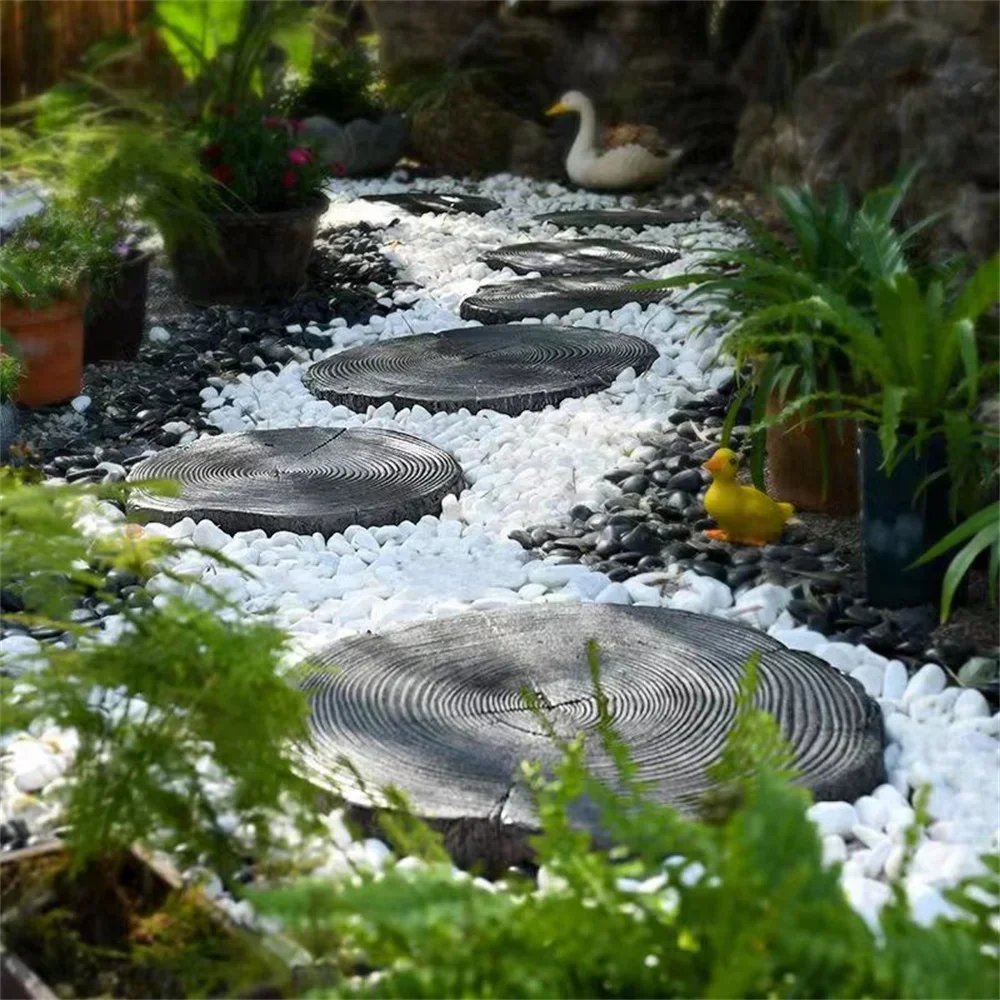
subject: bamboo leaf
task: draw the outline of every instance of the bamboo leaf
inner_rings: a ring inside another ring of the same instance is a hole
[[[992,545],[998,545],[998,534],[996,524],[982,529],[959,551],[948,566],[942,583],[941,622],[946,621],[950,614],[951,605],[960,583],[981,551]]]
[[[899,386],[886,386],[883,391],[883,405],[881,422],[879,430],[879,438],[883,453],[885,464],[890,466],[896,450],[899,425],[909,391]]]

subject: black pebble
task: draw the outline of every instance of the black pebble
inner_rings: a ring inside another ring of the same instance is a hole
[[[722,582],[726,582],[726,570],[722,565],[713,561],[705,560],[696,560],[690,568],[700,575],[711,577]]]
[[[696,494],[702,489],[704,482],[700,472],[696,469],[687,469],[676,473],[672,476],[667,484],[668,488]]]
[[[648,487],[649,482],[644,475],[632,475],[620,482],[620,487],[624,493],[632,493],[641,494],[645,492]]]
[[[784,568],[792,572],[815,572],[823,569],[823,564],[818,557],[803,553],[787,561]]]
[[[521,529],[515,529],[509,533],[508,537],[517,542],[525,549],[529,550],[535,547],[532,537],[525,531]]]
[[[760,571],[758,566],[754,565],[744,565],[732,568],[726,573],[726,582],[733,590],[756,579]]]
[[[622,544],[627,550],[643,555],[652,555],[658,552],[660,548],[660,541],[655,534],[643,525],[639,525],[625,535],[621,540]]]

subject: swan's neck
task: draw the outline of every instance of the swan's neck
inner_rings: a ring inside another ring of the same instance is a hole
[[[578,132],[570,151],[570,156],[576,159],[583,157],[590,157],[596,154],[597,124],[595,111],[592,103],[588,100],[583,105],[580,111],[580,120]]]

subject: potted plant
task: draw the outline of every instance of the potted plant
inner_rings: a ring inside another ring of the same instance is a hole
[[[64,199],[83,204],[113,236],[114,262],[104,280],[93,287],[85,317],[85,362],[136,359],[144,330],[151,251],[147,247],[151,230],[159,231],[168,249],[178,240],[211,242],[212,227],[209,212],[219,204],[213,201],[215,186],[203,170],[194,136],[173,123],[162,107],[137,95],[107,89],[93,77],[81,77],[71,84],[61,84],[24,106],[30,125],[2,130],[6,162],[19,176]]]
[[[950,533],[964,499],[981,497],[984,468],[990,457],[983,443],[992,439],[994,457],[996,429],[982,425],[977,416],[984,388],[994,390],[1000,365],[983,360],[976,324],[1000,301],[1000,257],[993,257],[964,282],[946,274],[923,280],[905,270],[873,284],[874,314],[868,317],[828,289],[800,306],[818,322],[837,331],[852,365],[852,380],[861,393],[839,398],[862,423],[860,458],[862,490],[862,539],[868,597],[877,606],[895,607],[940,602],[947,560],[942,540]]]
[[[173,868],[150,860],[156,849],[187,864],[207,865],[235,896],[248,854],[258,862],[266,860],[278,817],[301,817],[304,830],[315,804],[314,792],[292,769],[291,743],[308,739],[306,699],[275,670],[286,638],[267,624],[245,621],[221,596],[169,568],[184,556],[183,548],[138,532],[82,533],[78,520],[84,506],[115,491],[26,485],[13,474],[2,474],[0,494],[4,583],[26,608],[11,623],[45,624],[70,634],[72,640],[42,647],[31,667],[14,680],[4,677],[2,726],[8,751],[22,741],[31,744],[39,774],[47,764],[66,775],[44,791],[44,803],[59,810],[59,842],[0,855],[0,885],[4,893],[3,947],[63,995],[124,997],[226,995],[285,973],[258,945],[222,926],[199,892],[181,886]],[[87,595],[113,605],[119,626],[113,638],[75,620],[74,607]],[[161,585],[156,600],[139,585],[153,574]],[[17,779],[31,793],[42,779],[21,771]],[[246,718],[259,715],[252,740],[247,739]]]
[[[19,401],[26,406],[39,406],[66,401],[79,393],[82,386],[83,352],[83,318],[89,289],[102,288],[114,265],[114,230],[95,214],[65,202],[53,201],[41,211],[23,219],[13,232],[3,234],[0,244],[0,306],[5,330],[16,344],[24,366],[24,377],[19,389]]]
[[[222,206],[212,217],[214,241],[211,247],[182,238],[171,248],[171,258],[181,292],[195,304],[255,304],[272,297],[287,297],[300,289],[320,217],[328,203],[322,191],[329,171],[314,146],[300,134],[300,123],[276,115],[278,82],[285,65],[304,71],[311,61],[318,8],[287,0],[197,4],[161,0],[155,5],[155,28],[189,81],[188,105],[205,173],[215,181]]]
[[[927,219],[903,233],[896,233],[892,222],[918,169],[902,171],[890,186],[870,192],[857,209],[850,204],[845,188],[836,185],[824,200],[807,189],[779,188],[773,193],[787,233],[781,238],[752,218],[743,220],[749,245],[709,253],[704,270],[644,285],[660,287],[696,286],[692,294],[718,308],[711,320],[732,320],[723,348],[751,371],[735,401],[731,417],[752,394],[755,427],[750,465],[756,486],[763,488],[765,455],[773,493],[802,510],[847,515],[858,511],[857,432],[853,418],[831,416],[844,409],[842,396],[850,392],[851,367],[842,336],[818,322],[815,315],[788,308],[828,287],[866,315],[872,311],[872,284],[906,267],[907,253],[917,234],[934,220]],[[816,401],[808,408],[797,407],[794,414],[783,418],[787,405],[807,396]]]
[[[218,246],[181,240],[172,248],[171,259],[178,284],[185,297],[197,304],[255,304],[269,299],[292,296],[301,288],[321,215],[329,204],[322,191],[329,172],[314,146],[302,139],[298,122],[264,114],[257,106],[230,114],[223,111],[206,119],[200,127],[204,167],[217,183],[225,209],[212,218]]]

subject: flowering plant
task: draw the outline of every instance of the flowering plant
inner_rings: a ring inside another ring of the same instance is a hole
[[[23,219],[11,231],[0,233],[0,298],[19,302],[34,308],[41,308],[77,294],[84,284],[92,295],[101,293],[113,279],[122,258],[122,251],[116,252],[116,244],[121,243],[121,231],[113,220],[95,206],[53,201],[42,210]]]
[[[262,115],[258,109],[235,110],[224,108],[205,120],[199,129],[202,139],[201,156],[204,167],[221,187],[222,200],[232,211],[275,211],[297,207],[320,197],[331,167],[322,161],[317,148],[303,137],[300,122],[291,119]]]

